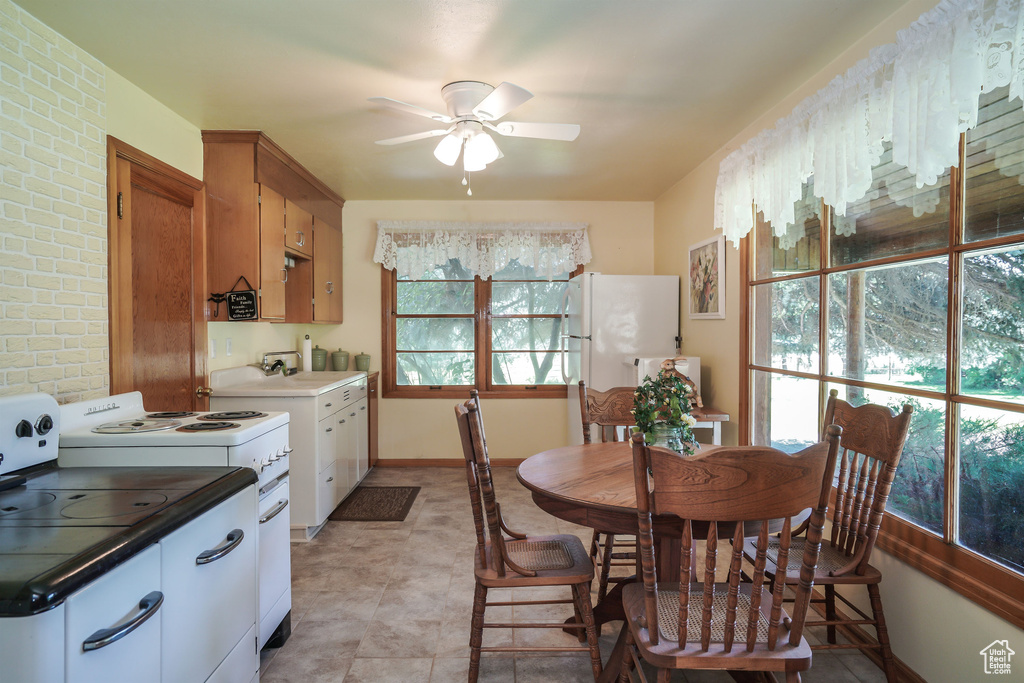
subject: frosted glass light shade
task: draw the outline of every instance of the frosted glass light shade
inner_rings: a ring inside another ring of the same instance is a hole
[[[462,138],[449,134],[444,137],[435,148],[434,152],[434,156],[445,165],[452,166],[456,163],[462,146]]]
[[[469,138],[466,142],[464,156],[464,163],[466,166],[466,170],[481,170],[488,164],[496,160],[499,156],[500,152],[490,135],[486,133],[479,133]]]

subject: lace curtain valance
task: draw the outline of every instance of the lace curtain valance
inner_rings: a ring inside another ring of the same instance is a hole
[[[893,162],[906,167],[919,188],[935,183],[944,171],[957,163],[959,134],[977,125],[979,95],[1007,85],[1010,99],[1024,95],[1024,0],[944,0],[897,35],[897,43],[875,48],[868,57],[797,106],[793,112],[734,151],[721,162],[715,196],[715,226],[735,243],[753,228],[752,203],[763,213],[778,237],[787,235],[787,226],[795,223],[794,203],[802,197],[802,185],[813,176],[813,192],[844,217],[849,205],[865,196],[872,187],[872,168],[881,158],[884,141],[892,144]]]
[[[549,223],[531,222],[513,223],[402,221],[378,221],[378,236],[373,260],[401,276],[417,278],[452,259],[458,259],[464,268],[485,279],[506,267],[511,260],[518,259],[520,264],[534,268],[537,274],[548,279],[587,263],[592,259],[586,223]]]

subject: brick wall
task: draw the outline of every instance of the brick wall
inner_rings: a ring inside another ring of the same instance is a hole
[[[105,66],[11,2],[0,1],[0,240],[0,395],[40,391],[55,395],[61,403],[108,394],[106,171]]]

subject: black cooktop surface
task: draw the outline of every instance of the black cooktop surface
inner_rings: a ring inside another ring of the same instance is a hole
[[[33,614],[56,606],[74,591],[257,480],[256,472],[250,468],[216,467],[164,467],[58,468],[54,466],[27,472],[25,484],[0,492],[0,617]]]

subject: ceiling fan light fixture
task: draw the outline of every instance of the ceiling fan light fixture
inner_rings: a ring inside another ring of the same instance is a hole
[[[439,143],[434,150],[434,156],[441,162],[448,166],[454,166],[459,156],[462,146],[462,137],[451,134],[447,134]]]
[[[475,168],[471,170],[481,170],[483,166],[491,163],[499,158],[500,152],[492,137],[486,133],[480,132],[467,139],[465,146],[464,159],[469,160],[465,163],[472,163],[473,166],[480,166],[481,168]]]

